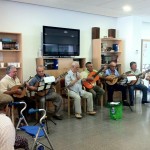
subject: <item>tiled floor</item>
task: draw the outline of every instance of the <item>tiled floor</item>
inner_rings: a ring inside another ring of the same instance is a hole
[[[57,125],[56,126],[50,121],[48,121],[49,132],[49,136],[55,150],[148,150],[150,147],[150,104],[144,105],[140,104],[140,97],[138,97],[136,104],[133,108],[133,112],[132,113],[128,107],[123,107],[123,118],[120,120],[111,120],[109,116],[109,109],[104,107],[102,110],[100,107],[96,115],[96,116],[83,115],[85,116],[80,120],[76,119],[73,115],[71,118],[67,118],[67,113],[62,121],[56,121]],[[21,131],[17,133],[27,137],[31,147],[32,143],[32,138],[25,133]],[[150,101],[150,94],[149,99]]]

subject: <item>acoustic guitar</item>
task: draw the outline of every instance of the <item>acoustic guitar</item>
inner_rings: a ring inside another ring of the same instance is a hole
[[[126,72],[117,77],[118,76],[113,75],[109,75],[105,77],[106,83],[110,85],[113,85],[117,83],[119,79],[124,79],[124,75],[125,76],[130,73],[131,73],[131,71],[127,71],[129,72]]]
[[[20,98],[24,98],[22,97],[26,96],[26,82],[27,82],[32,78],[34,78],[30,76],[28,80],[23,83],[25,84],[20,85],[16,85],[11,88],[10,91],[11,91],[19,89],[21,90],[21,94],[13,94],[13,97]]]
[[[90,72],[90,75],[89,73],[88,78],[93,77],[93,80],[90,81],[88,80],[82,82],[83,86],[88,89],[92,89],[94,85],[95,82],[99,80],[100,76],[98,74],[104,70],[104,67],[103,67],[97,72],[92,71],[94,72]]]
[[[50,87],[47,89],[46,88],[47,84],[42,85],[44,86],[43,90],[39,91],[36,92],[37,95],[42,97],[46,95],[51,87],[52,85],[53,87],[56,83],[55,82],[51,83]],[[66,74],[67,76],[67,72],[66,72],[62,74],[57,77],[56,80],[59,78],[63,78]],[[39,87],[40,82],[37,82],[35,85],[35,87]]]
[[[132,74],[134,75],[130,74],[129,76],[135,76],[136,78],[136,80],[133,80],[127,84],[130,86],[136,84],[140,76],[144,74],[145,73],[146,73],[150,72],[150,69],[147,70],[137,75]]]

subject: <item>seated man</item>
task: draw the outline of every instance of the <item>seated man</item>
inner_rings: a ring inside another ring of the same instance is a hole
[[[79,96],[83,96],[82,97],[87,99],[87,111],[88,111],[87,113],[91,115],[95,115],[96,113],[97,112],[93,111],[93,101],[92,94],[82,89],[82,82],[84,79],[81,80],[80,73],[78,72],[79,68],[79,63],[77,62],[73,62],[72,65],[71,69],[69,70],[67,75],[65,77],[65,84],[67,88],[68,86],[69,92],[69,96],[73,97],[74,98],[75,112],[75,117],[79,119],[82,118],[81,113],[81,97]]]
[[[22,100],[26,102],[27,106],[27,109],[25,111],[25,116],[27,116],[27,113],[28,109],[33,108],[34,108],[35,105],[33,101],[29,99],[26,95],[26,89],[24,88],[18,88],[21,87],[21,83],[18,77],[17,76],[17,70],[15,66],[11,65],[6,68],[6,75],[1,79],[0,84],[0,93],[3,93],[8,94],[12,96],[13,96],[15,102],[16,101],[22,101]],[[19,114],[22,108],[22,107],[20,104],[18,107],[17,105],[18,110],[18,114]],[[17,88],[14,88],[15,87]]]
[[[145,78],[148,82],[148,90],[150,93],[150,73],[147,73]]]
[[[97,105],[98,105],[98,101],[103,94],[104,96],[105,91],[100,87],[100,76],[99,72],[95,78],[94,78],[92,74],[91,76],[91,72],[93,74],[94,72],[94,76],[97,72],[98,71],[93,69],[93,64],[90,62],[88,62],[84,65],[86,66],[86,70],[82,72],[81,73],[82,80],[84,78],[86,79],[86,83],[85,81],[83,84],[89,92],[92,93],[93,97],[94,105],[95,110]],[[84,84],[85,83],[85,86]]]
[[[45,100],[48,101],[52,101],[55,106],[55,113],[53,117],[58,120],[62,120],[62,106],[63,100],[61,96],[54,91],[54,89],[50,88],[49,90],[48,88],[48,92],[47,90],[44,96],[38,96],[40,103],[40,108],[44,108],[45,110]],[[49,75],[44,73],[44,66],[40,65],[41,66],[37,66],[36,70],[37,74],[32,79],[29,83],[28,85],[27,83],[27,88],[31,91],[35,91],[37,92],[38,87],[38,83],[40,82],[44,82],[44,77],[48,77]],[[45,92],[44,90],[43,92]]]
[[[113,95],[114,91],[121,91],[122,93],[122,97],[123,105],[127,105],[128,107],[128,103],[126,102],[127,98],[127,94],[126,91],[127,87],[119,84],[118,81],[119,80],[121,79],[120,75],[116,68],[116,64],[117,66],[116,62],[112,61],[111,63],[110,61],[109,67],[105,72],[105,76],[109,76],[108,77],[112,75],[115,76],[112,78],[117,79],[117,82],[114,82],[114,84],[112,83],[113,84],[108,84],[108,82],[106,82],[107,92],[108,98],[108,102],[112,102],[113,100]]]
[[[132,85],[131,83],[129,86],[129,91],[130,105],[133,106],[134,104],[134,90],[137,89],[142,91],[143,93],[142,100],[142,104],[146,103],[150,103],[147,101],[147,87],[143,84],[141,83],[142,79],[146,78],[145,77],[145,73],[142,74],[142,75],[138,77],[135,83],[135,84]],[[139,75],[141,74],[140,70],[137,69],[137,65],[136,62],[131,62],[130,65],[131,70],[131,74],[137,76],[135,75]]]

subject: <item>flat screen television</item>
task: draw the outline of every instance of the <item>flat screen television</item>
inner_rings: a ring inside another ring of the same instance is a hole
[[[80,54],[80,30],[78,29],[63,28],[57,27],[47,26],[43,26],[43,56],[55,56],[62,57],[79,56]]]

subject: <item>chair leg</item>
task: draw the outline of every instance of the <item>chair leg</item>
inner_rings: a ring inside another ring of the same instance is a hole
[[[68,98],[68,116],[70,116],[70,98]]]
[[[135,91],[134,102],[136,105],[136,95],[137,93],[135,89]]]
[[[103,107],[103,101],[104,99],[102,95],[100,98],[100,103],[102,109]]]
[[[86,105],[87,101],[88,100],[84,99],[84,113],[88,112],[87,111],[87,106]]]

